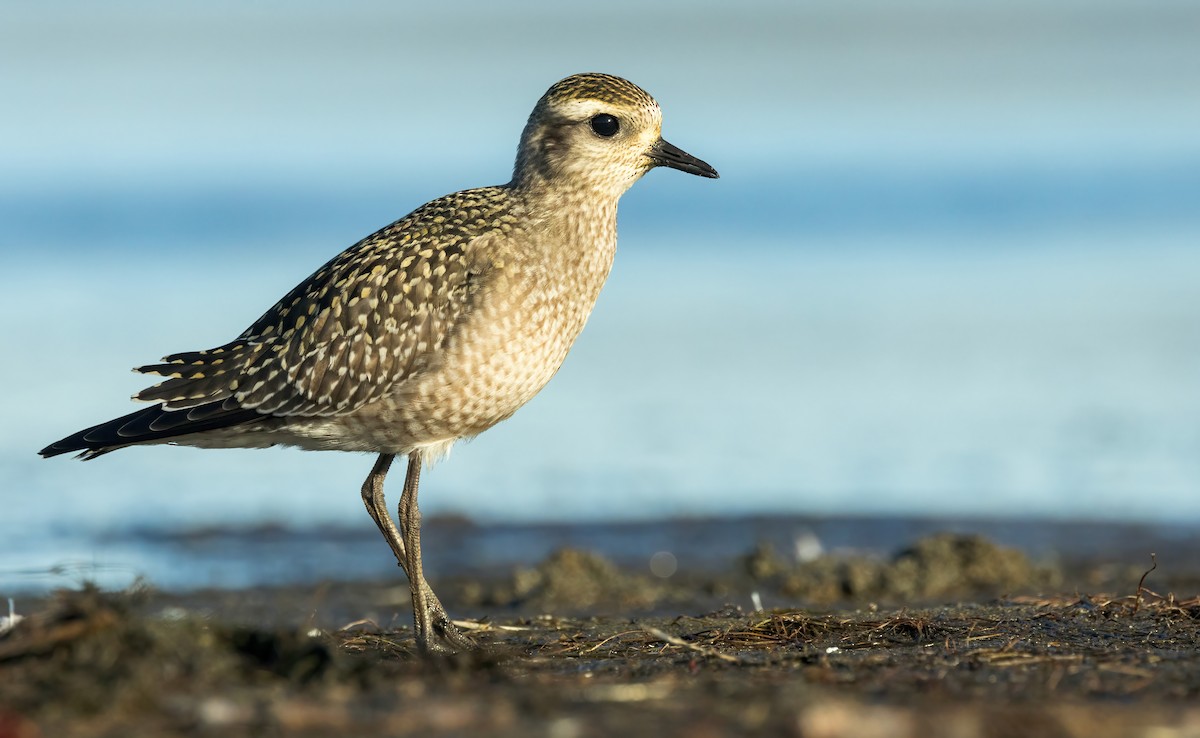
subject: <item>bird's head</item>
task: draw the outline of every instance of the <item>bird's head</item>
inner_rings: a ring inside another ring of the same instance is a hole
[[[649,94],[629,81],[608,74],[586,73],[565,78],[552,86],[537,103],[523,132],[514,173],[514,184],[518,186],[573,187],[619,196],[647,171],[659,165],[714,179],[719,175],[710,165],[666,142],[661,136],[662,115],[659,105]]]

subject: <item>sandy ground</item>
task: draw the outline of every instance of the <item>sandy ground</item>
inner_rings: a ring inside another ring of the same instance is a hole
[[[828,556],[796,564],[767,547],[748,552],[719,574],[681,574],[663,579],[625,570],[596,555],[567,548],[537,564],[490,578],[462,577],[433,582],[445,603],[482,646],[477,653],[445,658],[422,657],[412,647],[406,587],[400,579],[379,583],[334,582],[289,588],[171,593],[144,587],[113,593],[85,587],[22,603],[20,621],[0,635],[0,738],[181,735],[246,736],[696,736],[1200,736],[1200,566],[1195,561],[1119,566],[1109,564],[1045,565],[974,536],[926,537],[887,560]]]

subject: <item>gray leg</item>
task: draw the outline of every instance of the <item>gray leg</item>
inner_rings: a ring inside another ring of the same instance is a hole
[[[403,541],[397,528],[387,510],[384,498],[384,480],[394,459],[393,454],[380,454],[370,474],[365,481],[361,489],[363,500],[370,515],[391,547],[398,562],[407,575],[407,558]]]
[[[419,453],[409,453],[408,467],[398,511],[403,550],[407,559],[404,567],[409,579],[414,611],[414,625],[419,646],[426,652],[453,652],[471,649],[477,647],[451,621],[440,602],[423,576],[420,536],[421,516],[417,502],[421,463]]]
[[[418,644],[425,650],[455,651],[473,648],[474,644],[454,627],[440,602],[421,574],[419,546],[419,512],[415,506],[415,494],[419,471],[419,461],[414,475],[411,461],[400,512],[403,512],[403,501],[408,493],[410,476],[413,493],[413,508],[417,512],[415,538],[416,542],[416,569],[410,563],[410,547],[406,547],[404,538],[388,512],[384,496],[384,480],[394,459],[393,454],[381,454],[363,485],[361,491],[365,506],[388,543],[409,580],[414,603],[414,631]],[[431,632],[444,643],[430,644]]]

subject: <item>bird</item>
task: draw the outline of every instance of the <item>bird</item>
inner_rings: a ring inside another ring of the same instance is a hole
[[[456,653],[477,647],[454,623],[423,575],[418,498],[419,475],[460,440],[470,439],[511,416],[543,388],[559,368],[590,315],[615,259],[618,198],[651,169],[665,167],[711,179],[720,176],[713,167],[661,138],[661,107],[651,95],[627,79],[604,73],[582,73],[555,82],[537,102],[522,131],[511,181],[502,185],[463,190],[429,202],[342,251],[295,287],[232,341],[218,347],[172,354],[134,371],[164,378],[132,397],[153,405],[67,436],[39,451],[44,458],[77,451],[84,461],[128,446],[170,444],[209,448],[262,448],[274,445],[378,454],[360,492],[366,507],[408,579],[412,603],[414,640],[421,653]],[[384,480],[396,456],[408,458],[395,522],[385,505]]]

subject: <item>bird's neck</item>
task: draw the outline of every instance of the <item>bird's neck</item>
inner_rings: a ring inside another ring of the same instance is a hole
[[[524,186],[516,184],[510,185],[530,215],[530,220],[541,224],[542,228],[555,232],[565,248],[575,243],[586,249],[601,244],[615,244],[617,205],[621,193],[598,187],[563,187],[544,182],[526,182]]]
[[[530,229],[528,246],[541,265],[538,270],[548,278],[553,274],[568,280],[582,280],[571,288],[587,294],[588,305],[594,301],[612,266],[616,251],[617,208],[618,196],[586,188],[542,187],[527,189],[513,187]],[[545,253],[553,252],[553,259],[546,261]]]

